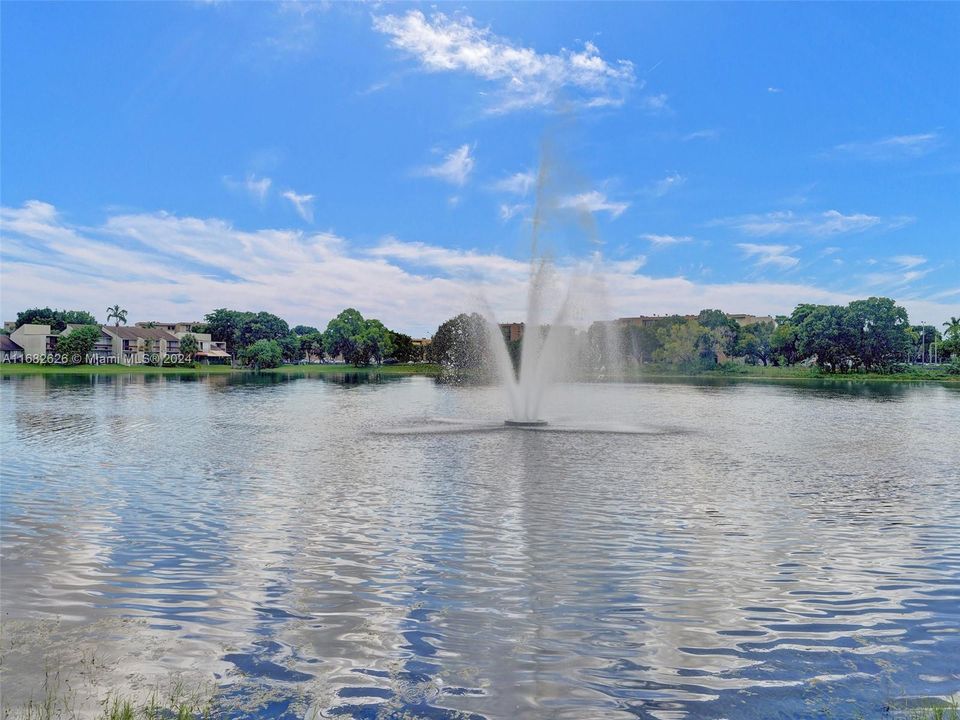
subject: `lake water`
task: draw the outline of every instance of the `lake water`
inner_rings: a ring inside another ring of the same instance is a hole
[[[367,383],[318,378],[252,377],[3,377],[2,382],[2,700],[8,708],[43,694],[43,683],[68,681],[78,707],[87,707],[111,687],[139,693],[171,677],[216,686],[229,717],[754,718],[878,717],[887,702],[960,692],[960,386],[879,384],[711,382],[565,386],[547,413],[553,424],[544,431],[502,429],[502,398],[495,388],[449,387],[418,377]]]

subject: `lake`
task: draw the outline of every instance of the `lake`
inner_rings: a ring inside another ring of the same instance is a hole
[[[755,718],[878,717],[887,703],[960,692],[960,386],[809,382],[670,382],[563,386],[549,407],[550,426],[540,430],[504,429],[502,396],[496,388],[444,386],[421,376],[365,382],[363,377],[187,376],[12,376],[1,379],[3,704],[14,708],[55,682],[68,683],[81,712],[113,688],[141,694],[171,678],[215,688],[228,717],[607,718]]]

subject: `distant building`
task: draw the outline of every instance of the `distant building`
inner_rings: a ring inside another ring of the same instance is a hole
[[[158,328],[166,330],[171,333],[177,334],[190,332],[192,327],[206,325],[202,321],[182,322],[177,322],[171,323],[167,322],[147,321],[136,322],[134,327],[151,328]]]
[[[506,341],[511,342],[522,340],[523,337],[525,324],[521,322],[522,323],[500,323],[499,326],[503,334]]]
[[[632,326],[641,327],[664,321],[669,318],[675,317],[679,317],[685,320],[696,320],[698,315],[652,315],[648,316],[642,315],[640,316],[622,317],[617,319],[616,323],[623,326]]]
[[[111,340],[110,355],[122,364],[133,364],[143,362],[143,354],[158,355],[162,357],[178,354],[180,350],[180,341],[177,336],[163,328],[136,326],[132,327],[106,326],[100,328]]]
[[[51,332],[51,325],[29,324],[24,324],[12,331],[10,335],[11,340],[22,348],[24,355],[28,357],[35,357],[44,356],[55,352],[57,335]]]
[[[0,362],[4,363],[23,362],[24,358],[24,349],[7,335],[0,335]]]
[[[771,316],[759,316],[748,314],[734,314],[726,313],[727,317],[737,322],[741,327],[744,326],[757,323],[771,323],[776,324],[775,319]]]
[[[432,343],[432,338],[413,338],[411,342],[417,356],[415,359],[422,361],[426,360],[429,348]]]

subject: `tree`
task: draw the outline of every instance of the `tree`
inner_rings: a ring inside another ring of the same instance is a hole
[[[213,311],[205,316],[205,321],[212,340],[225,343],[228,352],[234,354],[242,348],[240,340],[240,330],[247,319],[253,316],[253,313],[237,311],[221,308]]]
[[[341,355],[345,361],[360,364],[358,341],[359,336],[363,329],[364,320],[360,312],[352,308],[344,310],[329,322],[324,333],[324,349],[326,354],[334,358]]]
[[[290,334],[289,326],[286,322],[277,316],[270,313],[261,311],[255,314],[250,314],[244,320],[239,331],[240,346],[246,347],[260,340],[275,340],[279,341]]]
[[[31,308],[18,313],[16,323],[17,328],[25,324],[34,324],[49,325],[54,333],[58,333],[66,329],[67,324],[88,325],[97,325],[96,319],[90,312],[78,310],[57,310],[47,307],[43,308]]]
[[[279,343],[274,340],[258,340],[242,350],[240,357],[242,363],[256,370],[267,368],[273,368],[281,366],[283,362],[283,352]]]
[[[951,316],[949,320],[943,323],[943,325],[946,329],[943,336],[950,340],[960,340],[960,318]]]
[[[714,340],[710,330],[695,320],[689,319],[682,323],[670,325],[657,331],[662,346],[654,353],[654,359],[659,362],[664,362],[683,368],[692,370],[702,366],[705,355],[709,356]]]
[[[727,355],[734,355],[740,331],[739,324],[720,310],[712,309],[704,309],[698,314],[697,322],[704,327],[712,331],[713,346],[712,350],[716,356],[720,353]]]
[[[67,364],[75,365],[84,363],[102,334],[100,328],[95,325],[84,325],[75,328],[68,333],[59,336],[57,340],[56,353],[64,357]]]
[[[292,330],[293,333],[299,336],[309,335],[314,334],[319,332],[318,329],[312,326],[302,325],[296,325]]]
[[[302,338],[290,332],[289,334],[276,340],[281,348],[284,360],[288,362],[298,362],[301,358]]]
[[[416,348],[414,347],[412,338],[408,335],[396,332],[391,332],[391,337],[393,348],[392,356],[397,362],[406,363],[418,358],[418,354]]]
[[[894,363],[902,361],[908,356],[911,344],[907,311],[889,298],[871,297],[866,300],[852,301],[846,308],[847,320],[853,336],[853,353],[858,361],[868,370],[884,370]]]
[[[491,366],[488,349],[488,322],[477,313],[460,314],[442,323],[433,336],[428,352],[428,359],[443,366],[444,370],[455,377],[463,374],[489,370]]]
[[[775,365],[793,365],[799,358],[799,353],[797,348],[798,334],[797,326],[788,318],[782,318],[772,334],[770,341],[770,351]]]
[[[357,340],[358,348],[366,363],[371,359],[377,364],[381,364],[384,358],[390,356],[394,349],[392,334],[379,320],[369,319],[364,321],[360,334]]]
[[[759,322],[747,325],[741,328],[735,351],[736,355],[745,357],[754,364],[759,362],[766,366],[772,357],[772,340],[775,329],[773,323],[765,322]]]
[[[107,322],[109,323],[111,319],[115,320],[115,326],[119,327],[120,323],[126,325],[127,321],[127,312],[124,308],[122,310],[118,304],[107,308]]]
[[[193,334],[187,333],[180,339],[180,352],[189,359],[199,351],[199,344],[196,338]]]
[[[798,355],[803,358],[816,358],[817,365],[822,369],[828,369],[835,372],[848,369],[856,356],[855,349],[855,334],[845,307],[833,305],[821,305],[806,313],[797,330],[797,347]]]
[[[316,331],[316,332],[305,334],[300,337],[300,348],[301,352],[308,359],[315,358],[321,361],[324,356],[323,333]]]

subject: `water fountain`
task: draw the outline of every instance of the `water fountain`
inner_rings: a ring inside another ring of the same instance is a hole
[[[519,368],[515,369],[505,338],[488,304],[485,310],[489,335],[488,341],[501,382],[506,392],[510,416],[504,422],[506,427],[525,428],[543,427],[548,424],[541,415],[547,390],[559,379],[573,369],[580,378],[584,369],[577,361],[584,356],[583,345],[587,333],[578,331],[575,324],[601,317],[605,306],[605,290],[600,253],[595,252],[586,267],[566,268],[566,287],[558,279],[558,273],[549,256],[541,251],[541,235],[548,215],[561,221],[573,211],[580,226],[595,245],[599,244],[592,214],[587,209],[572,207],[558,201],[560,194],[549,186],[557,181],[550,175],[546,152],[539,168],[536,186],[536,200],[531,231],[531,262]],[[611,325],[598,323],[604,345],[612,346],[615,341]],[[616,353],[606,353],[608,358]]]

